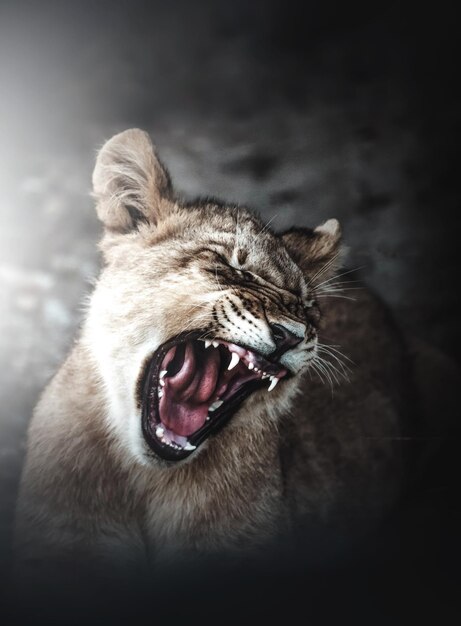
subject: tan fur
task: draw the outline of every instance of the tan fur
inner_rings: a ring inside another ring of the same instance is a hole
[[[100,246],[106,262],[89,304],[87,317],[75,347],[43,395],[32,418],[18,510],[17,547],[21,562],[62,562],[77,555],[96,563],[157,561],[176,553],[258,549],[289,529],[293,522],[319,520],[325,523],[379,515],[395,498],[401,465],[394,441],[399,434],[400,380],[404,377],[400,343],[380,304],[364,290],[356,302],[341,300],[324,301],[324,333],[354,360],[350,382],[345,381],[332,393],[309,368],[306,347],[318,339],[308,319],[315,274],[327,281],[339,264],[339,224],[333,219],[313,231],[293,230],[278,237],[244,208],[221,207],[212,201],[184,206],[174,198],[167,172],[161,165],[145,133],[133,129],[111,139],[99,153],[93,179],[98,214],[106,229]],[[141,434],[139,383],[145,365],[159,345],[184,330],[204,329],[209,336],[248,345],[266,355],[275,348],[268,323],[280,323],[305,336],[302,342],[280,359],[295,375],[270,391],[255,392],[233,417],[229,424],[181,464],[169,466],[152,456]],[[235,308],[246,314],[240,328],[231,314]],[[258,288],[247,285],[243,271],[252,272]]]

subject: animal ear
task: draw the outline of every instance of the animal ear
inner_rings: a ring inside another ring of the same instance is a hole
[[[106,142],[98,154],[93,174],[93,195],[97,201],[96,209],[99,218],[108,231],[126,233],[138,227],[141,222],[156,224],[160,217],[164,201],[172,197],[172,189],[169,174],[158,158],[147,133],[138,129],[130,129],[116,135]]]
[[[304,228],[293,228],[281,234],[283,242],[290,255],[303,271],[308,278],[313,281],[317,278],[319,282],[326,280],[333,275],[341,264],[341,229],[339,223],[336,219],[330,219],[314,229]]]

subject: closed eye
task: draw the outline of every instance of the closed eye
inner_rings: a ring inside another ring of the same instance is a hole
[[[249,281],[253,281],[255,280],[255,276],[250,272],[245,270],[237,270],[239,274],[244,280]]]
[[[250,271],[235,267],[225,256],[217,252],[216,251],[216,256],[220,264],[221,265],[235,273],[242,279],[247,282],[251,282],[274,289],[280,292],[286,292],[291,298],[295,297],[298,303],[300,302],[300,294],[298,290],[289,289],[287,285],[280,286],[273,283]],[[212,271],[216,272],[216,268]]]
[[[253,273],[234,266],[228,259],[221,254],[217,253],[218,258],[220,263],[238,274],[242,278],[247,281],[255,281],[256,277]]]

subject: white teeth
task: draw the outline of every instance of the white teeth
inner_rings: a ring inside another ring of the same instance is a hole
[[[220,344],[216,341],[212,341],[212,344],[214,348],[217,348],[219,345]]]
[[[184,445],[184,450],[195,450],[196,448],[196,446],[194,446],[188,442],[187,442],[185,446]]]
[[[159,378],[159,382],[160,386],[164,387],[163,386],[165,385],[165,381],[161,378],[160,380]]]
[[[164,390],[160,389],[158,391],[158,398],[164,397],[163,396],[164,392],[162,391]]]
[[[223,401],[222,400],[218,400],[216,401],[210,405],[209,410],[209,411],[213,411],[219,408],[223,403]]]
[[[210,416],[208,415],[207,414],[206,421],[209,421],[210,420]]]
[[[210,348],[211,342],[210,340],[205,340],[205,348],[206,350],[209,346]]]
[[[231,370],[239,363],[240,359],[238,355],[234,352],[232,352],[232,355],[230,363],[227,369],[230,370]]]
[[[159,438],[163,438],[164,432],[165,432],[163,428],[160,426],[158,426],[156,430],[156,436]]]
[[[162,370],[159,375],[160,380],[161,379],[167,374],[167,370]]]
[[[248,368],[248,369],[252,370],[254,369],[254,365],[251,361],[250,364],[249,362],[247,366]]]
[[[254,367],[254,371],[258,373],[261,371],[257,368],[255,367]]]
[[[263,372],[262,375],[262,377],[260,378],[264,379],[269,377],[269,375],[265,372]]]
[[[279,380],[280,379],[275,376],[271,376],[270,379],[271,381],[267,391],[272,391],[277,384]]]

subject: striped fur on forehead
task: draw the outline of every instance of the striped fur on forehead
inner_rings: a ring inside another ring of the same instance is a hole
[[[298,291],[302,289],[303,278],[302,273],[288,253],[280,238],[267,228],[259,218],[246,208],[224,205],[215,200],[204,199],[182,205],[175,204],[168,216],[153,227],[142,223],[136,234],[142,240],[144,248],[153,249],[161,247],[166,257],[170,258],[170,270],[179,269],[192,263],[199,264],[202,259],[207,257],[219,267],[224,262],[234,268],[251,272],[276,285]]]

